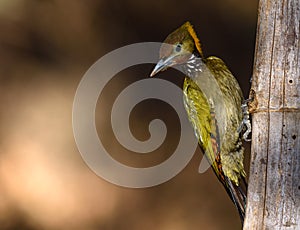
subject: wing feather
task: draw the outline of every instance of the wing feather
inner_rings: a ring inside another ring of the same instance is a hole
[[[220,180],[224,182],[224,175],[222,171],[220,159],[219,155],[220,153],[220,145],[218,129],[214,111],[211,105],[203,93],[194,81],[188,78],[186,78],[184,82],[183,90],[184,96],[184,104],[190,121],[194,129],[196,137],[198,138],[199,144],[205,155],[205,156],[213,168],[215,173]]]

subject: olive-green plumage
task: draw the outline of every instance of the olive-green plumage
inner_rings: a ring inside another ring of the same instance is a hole
[[[189,119],[193,127],[200,146],[218,178],[224,186],[230,197],[237,207],[242,220],[243,220],[245,211],[246,197],[240,186],[241,181],[245,182],[245,173],[243,163],[243,157],[244,150],[242,146],[242,139],[238,130],[243,120],[243,113],[241,107],[243,100],[242,92],[238,83],[223,61],[216,57],[204,57],[202,51],[199,41],[190,23],[187,22],[168,36],[164,42],[160,51],[160,60],[153,71],[151,76],[171,66],[180,65],[187,74],[187,76],[184,81],[183,90],[184,104]]]

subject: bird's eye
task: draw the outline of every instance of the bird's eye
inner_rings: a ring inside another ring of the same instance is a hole
[[[181,45],[180,43],[176,45],[175,50],[176,52],[180,52],[182,47],[182,43]]]

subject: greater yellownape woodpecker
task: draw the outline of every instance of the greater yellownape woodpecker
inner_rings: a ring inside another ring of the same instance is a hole
[[[221,59],[216,57],[204,57],[199,40],[191,24],[187,22],[167,36],[160,50],[160,59],[151,74],[151,76],[172,66],[179,65],[187,75],[185,78],[183,86],[183,93],[184,105],[189,119],[193,127],[200,146],[218,179],[223,185],[231,199],[237,208],[242,222],[244,221],[246,202],[246,193],[247,185],[245,179],[246,174],[243,167],[244,151],[242,140],[241,132],[243,125],[243,111],[241,106],[244,100],[240,86],[235,78]],[[218,106],[226,107],[218,110],[222,112],[217,113]]]

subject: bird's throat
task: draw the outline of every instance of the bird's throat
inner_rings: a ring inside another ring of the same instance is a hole
[[[196,54],[192,54],[191,56],[183,66],[183,70],[191,79],[195,79],[195,78],[198,74],[198,73],[203,71],[204,63],[200,57],[195,55]]]

